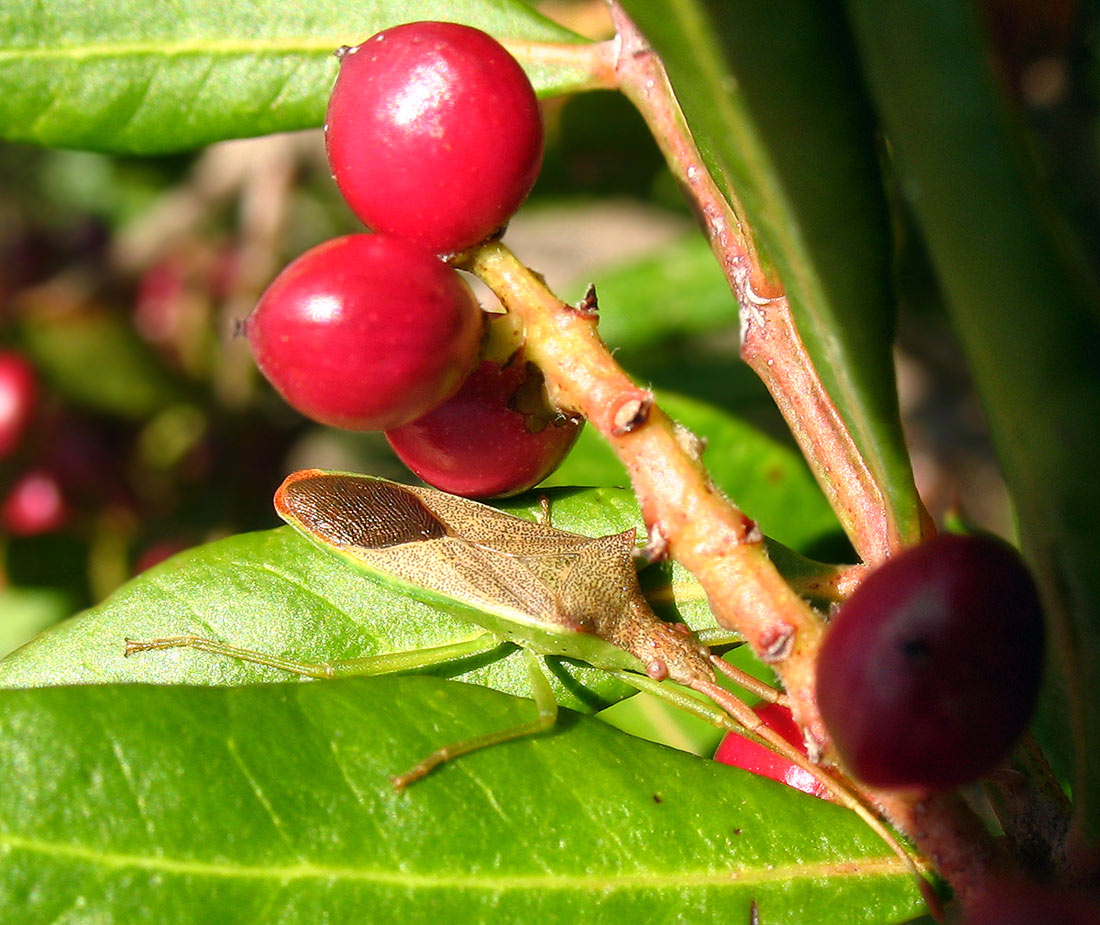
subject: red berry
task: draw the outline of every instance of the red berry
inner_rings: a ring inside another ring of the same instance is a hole
[[[141,277],[135,297],[134,308],[134,325],[144,337],[155,343],[169,341],[174,333],[178,322],[178,307],[185,294],[184,272],[179,260],[168,258],[155,263]]]
[[[1036,702],[1043,658],[1044,626],[1036,589],[1019,556],[1007,545],[989,538],[944,535],[904,552],[875,570],[842,606],[828,628],[817,664],[817,696],[821,713],[843,765],[861,781],[876,787],[930,789],[954,786],[980,777],[1003,759],[1026,728]]]
[[[518,357],[502,365],[491,361],[482,362],[455,395],[432,412],[404,426],[387,431],[387,440],[401,459],[419,478],[444,491],[469,497],[507,496],[528,489],[549,475],[562,460],[579,434],[580,423],[549,408],[544,398],[543,379],[537,368]]]
[[[715,760],[785,784],[809,794],[829,800],[828,791],[815,776],[763,745],[735,732],[729,732],[723,739],[715,754]],[[764,723],[798,749],[803,756],[808,753],[800,731],[789,709],[779,704],[760,704],[753,709]]]
[[[9,533],[18,536],[30,536],[51,532],[61,527],[68,518],[68,509],[59,484],[53,475],[43,470],[33,470],[23,475],[10,490],[0,509],[0,522]]]
[[[407,239],[435,253],[451,253],[477,245],[505,224],[530,192],[542,163],[543,131],[535,94],[522,68],[496,40],[479,30],[453,23],[413,22],[386,30],[343,53],[326,120],[326,146],[334,178],[353,211],[372,229]]]
[[[482,311],[459,275],[430,254],[404,241],[378,235],[361,234],[338,238],[315,247],[290,264],[272,283],[246,321],[245,330],[258,365],[275,388],[296,410],[321,423],[353,430],[384,430],[423,416],[455,392],[476,363],[482,332]]]
[[[11,351],[0,352],[0,457],[7,456],[18,447],[31,417],[37,397],[37,377],[31,365],[18,353]]]

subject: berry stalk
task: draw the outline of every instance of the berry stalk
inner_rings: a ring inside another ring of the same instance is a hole
[[[615,362],[597,333],[596,313],[587,307],[575,308],[560,301],[501,242],[491,242],[460,258],[462,266],[478,275],[525,326],[528,356],[543,370],[552,401],[564,409],[579,412],[609,441],[628,471],[649,529],[649,548],[654,557],[670,554],[700,579],[718,623],[741,632],[762,658],[778,671],[791,698],[793,711],[817,743],[827,741],[813,694],[815,656],[824,626],[818,616],[784,581],[767,556],[762,535],[755,523],[718,492],[703,467],[697,439],[674,423],[655,405],[652,394],[636,386]]]

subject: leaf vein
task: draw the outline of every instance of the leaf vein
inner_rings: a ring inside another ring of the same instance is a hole
[[[115,60],[128,57],[159,57],[166,58],[208,55],[235,56],[253,56],[261,54],[285,55],[296,54],[329,55],[339,43],[328,37],[287,37],[263,39],[199,39],[188,41],[145,42],[141,41],[75,45],[56,44],[40,47],[20,47],[0,49],[0,63],[11,61],[76,61],[101,58]]]
[[[327,865],[305,861],[293,864],[240,864],[106,851],[85,845],[7,835],[0,835],[0,848],[87,863],[104,868],[145,870],[165,875],[288,882],[306,880],[363,882],[409,889],[457,889],[490,891],[545,890],[605,893],[609,889],[625,890],[704,887],[737,888],[773,882],[814,881],[826,878],[910,877],[908,870],[894,855],[831,861],[803,862],[738,871],[726,869],[670,872],[649,870],[584,873],[529,873],[503,874],[437,873]]]
[[[234,739],[230,736],[225,743],[227,752],[237,766],[260,806],[271,821],[272,825],[288,848],[293,850],[293,841],[287,832],[286,827],[263,790],[262,786],[247,766],[241,756]]]
[[[274,575],[315,600],[320,602],[345,619],[353,626],[362,628],[363,624],[348,611],[338,606],[329,598],[323,596],[313,589],[298,576],[278,569],[265,562],[258,563],[252,562],[237,562],[236,566],[243,569],[251,569]]]
[[[135,81],[130,90],[137,90],[136,98],[131,101],[130,110],[121,120],[122,129],[121,134],[123,134],[139,120],[141,111],[149,97],[160,70],[159,67],[154,67],[147,72],[140,84],[140,89]]]
[[[202,73],[195,82],[196,86],[191,95],[192,104],[201,98],[216,71],[216,63],[212,58],[208,58]],[[199,113],[199,107],[193,105],[186,114],[186,123],[195,127]]]
[[[281,78],[258,108],[271,110],[276,108],[291,86],[295,77],[307,63],[307,59],[298,56],[294,61],[291,67]]]

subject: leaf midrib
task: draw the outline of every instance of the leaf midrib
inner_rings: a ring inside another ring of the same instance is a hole
[[[83,60],[99,57],[115,59],[122,57],[175,57],[217,54],[230,55],[283,54],[299,54],[303,53],[332,54],[335,48],[332,36],[316,37],[237,39],[199,39],[188,41],[177,40],[94,43],[75,45],[53,45],[46,47],[20,47],[0,49],[0,62],[30,60]]]
[[[108,869],[134,868],[172,875],[248,880],[272,880],[283,882],[306,880],[345,881],[421,889],[479,890],[496,893],[508,891],[566,891],[603,893],[609,890],[651,890],[655,888],[731,887],[739,889],[756,884],[805,880],[905,876],[908,870],[897,857],[870,857],[835,863],[826,862],[773,865],[747,872],[734,870],[582,874],[549,873],[545,874],[489,875],[415,873],[304,863],[285,865],[250,865],[112,852],[81,845],[0,835],[0,855],[18,851],[85,862]]]

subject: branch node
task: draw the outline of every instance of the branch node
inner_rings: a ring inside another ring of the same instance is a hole
[[[647,422],[653,402],[652,396],[647,393],[638,393],[624,400],[615,408],[611,419],[613,436],[623,436],[637,430]]]
[[[569,307],[574,311],[582,316],[593,317],[597,316],[598,312],[598,302],[595,284],[589,282],[585,295],[579,302],[574,305]]]
[[[794,627],[785,622],[776,622],[762,634],[759,641],[760,648],[759,655],[766,664],[774,664],[788,658],[793,650],[796,635]]]

